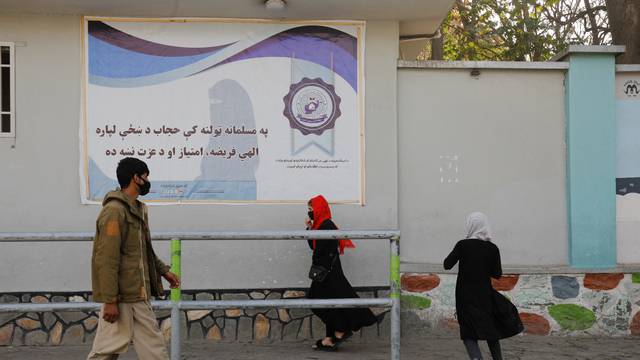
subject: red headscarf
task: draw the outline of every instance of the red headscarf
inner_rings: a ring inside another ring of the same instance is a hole
[[[309,203],[313,211],[313,221],[312,230],[318,230],[324,221],[331,219],[331,213],[328,202],[326,200],[322,195],[318,195],[310,200]],[[344,248],[355,248],[354,243],[349,239],[339,239],[339,248],[340,254],[344,254]],[[313,240],[313,248],[315,251],[316,244],[316,240]]]

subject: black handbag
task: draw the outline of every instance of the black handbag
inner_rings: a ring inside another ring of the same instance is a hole
[[[525,329],[519,315],[517,307],[503,295],[496,290],[492,290],[493,304],[493,311],[497,329],[500,333],[500,338],[506,338],[514,336],[520,333]]]
[[[329,268],[327,268],[321,265],[313,264],[311,266],[308,276],[312,281],[323,282],[327,277],[332,270],[335,262],[338,256],[337,254],[332,256],[331,264]]]

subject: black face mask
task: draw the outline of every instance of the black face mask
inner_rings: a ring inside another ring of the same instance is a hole
[[[142,196],[146,195],[148,194],[150,190],[151,184],[149,181],[142,179],[144,181],[143,185],[138,185],[140,193],[138,193]]]
[[[314,220],[314,215],[313,211],[309,211],[308,214],[308,216],[310,220]]]

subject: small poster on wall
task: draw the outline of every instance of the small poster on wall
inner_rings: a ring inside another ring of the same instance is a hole
[[[640,162],[638,162],[638,156],[640,153],[640,141],[638,140],[640,135],[640,73],[633,73],[621,72],[616,75],[617,137],[617,158],[616,191],[617,195],[625,195],[629,193],[633,193],[640,194]]]
[[[617,72],[616,79],[617,161],[616,178],[616,211],[617,251],[619,263],[637,263],[640,258],[640,247],[638,247],[638,234],[640,230],[640,164],[639,159],[640,151],[640,72]]]

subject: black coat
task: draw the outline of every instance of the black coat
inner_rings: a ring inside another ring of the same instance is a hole
[[[314,299],[347,298],[357,298],[358,296],[344,275],[339,256],[338,240],[317,240],[312,259],[313,264],[325,266],[323,267],[332,269],[323,282],[312,281],[308,297]],[[348,309],[312,309],[313,313],[321,319],[325,324],[327,328],[327,335],[331,336],[334,331],[356,331],[365,326],[369,326],[377,322],[375,315],[368,308],[350,308]],[[330,219],[323,222],[318,230],[337,230],[336,226]],[[313,250],[313,240],[308,240],[309,245]]]
[[[444,261],[444,267],[447,271],[459,262],[459,268],[456,286],[456,305],[457,317],[460,327],[460,335],[462,339],[498,340],[512,336],[522,331],[522,326],[515,306],[493,288],[491,282],[491,277],[498,278],[502,275],[502,270],[499,249],[493,242],[476,239],[466,239],[458,242]]]

